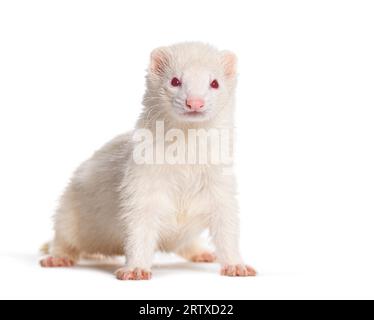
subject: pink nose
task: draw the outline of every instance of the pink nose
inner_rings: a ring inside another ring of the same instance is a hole
[[[200,99],[191,98],[186,100],[186,106],[192,111],[199,111],[203,108],[205,103],[204,100]]]

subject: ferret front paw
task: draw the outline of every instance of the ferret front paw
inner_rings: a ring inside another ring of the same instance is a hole
[[[191,261],[197,263],[212,263],[216,261],[217,259],[216,255],[214,253],[208,252],[204,252],[191,257]]]
[[[150,280],[152,277],[152,272],[137,268],[132,270],[130,270],[127,268],[121,268],[115,272],[115,274],[118,280],[126,281],[129,280]]]
[[[257,275],[256,271],[251,267],[246,265],[227,265],[222,268],[221,273],[222,276],[237,277],[253,277]]]
[[[45,258],[40,261],[40,265],[45,268],[67,267],[71,267],[75,265],[75,262],[72,260],[68,258],[64,258],[54,257],[50,256],[50,257]]]

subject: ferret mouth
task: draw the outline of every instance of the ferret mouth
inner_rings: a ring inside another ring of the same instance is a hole
[[[205,111],[186,111],[181,114],[182,118],[184,118],[188,120],[194,121],[203,120],[207,118],[207,112]]]
[[[192,116],[196,117],[201,116],[205,116],[206,114],[206,112],[204,111],[187,111],[183,113],[183,115],[188,116]]]
[[[210,113],[208,108],[204,110],[200,111],[195,111],[189,110],[186,108],[181,107],[177,105],[174,114],[179,120],[190,122],[197,121],[203,121],[207,120],[208,117],[209,119],[209,113]]]

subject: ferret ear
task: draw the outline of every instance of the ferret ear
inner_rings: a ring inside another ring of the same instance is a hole
[[[221,55],[222,62],[224,67],[225,76],[228,78],[233,78],[236,76],[237,72],[237,58],[235,54],[229,51],[223,51]]]
[[[150,71],[150,72],[159,76],[162,76],[170,65],[171,57],[170,51],[165,47],[155,49],[151,54]]]

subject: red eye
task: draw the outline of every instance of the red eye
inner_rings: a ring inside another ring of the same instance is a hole
[[[215,80],[211,83],[211,87],[214,89],[218,89],[219,88],[219,84],[217,80]]]
[[[175,77],[174,77],[171,82],[171,85],[174,87],[178,87],[182,85],[181,81],[179,79]]]

